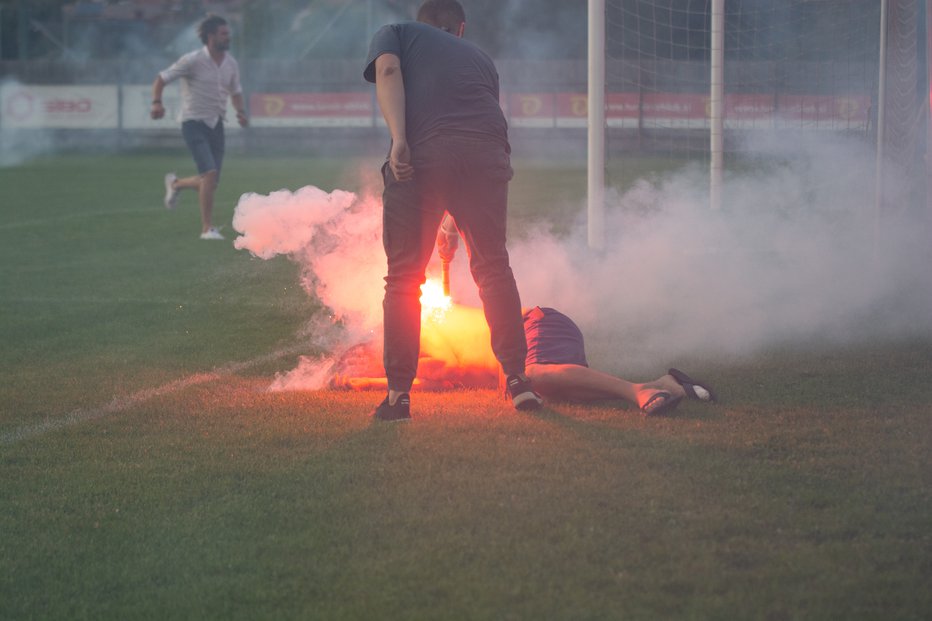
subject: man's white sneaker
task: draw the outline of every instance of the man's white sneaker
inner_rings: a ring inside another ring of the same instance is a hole
[[[218,228],[212,227],[205,232],[201,233],[200,239],[205,240],[221,240],[225,239],[223,235],[219,232]]]
[[[174,183],[177,179],[177,175],[174,173],[167,173],[164,178],[165,190],[164,204],[167,209],[171,210],[176,208],[179,191],[174,188]]]

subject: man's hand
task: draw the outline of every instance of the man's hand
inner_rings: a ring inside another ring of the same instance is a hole
[[[389,162],[390,167],[395,177],[399,181],[408,181],[412,179],[414,175],[414,170],[410,163],[410,150],[405,140],[394,140],[392,145]]]
[[[397,181],[410,181],[413,177],[414,171],[410,163],[411,159],[410,150],[406,140],[405,96],[403,74],[402,76],[400,59],[397,55],[386,53],[376,58],[376,91],[377,99],[392,138],[392,144],[389,160],[389,165]]]
[[[164,107],[160,101],[154,101],[151,106],[150,111],[150,117],[154,120],[160,119],[164,117],[165,111]]]
[[[247,127],[249,123],[248,118],[243,110],[237,110],[236,114],[238,123],[242,127]]]

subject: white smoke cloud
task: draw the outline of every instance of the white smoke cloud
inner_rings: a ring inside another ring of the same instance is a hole
[[[8,114],[9,110],[0,110],[0,167],[13,167],[54,151],[56,147],[56,142],[51,131],[39,129],[22,129],[14,127],[8,123],[4,123],[3,114]],[[7,89],[14,90],[23,85],[19,81],[13,78],[0,79],[0,93]]]
[[[623,193],[610,198],[606,214],[606,249],[598,254],[587,249],[584,226],[564,240],[540,234],[512,245],[512,259],[524,305],[552,305],[575,317],[588,337],[587,346],[600,360],[623,361],[624,369],[652,369],[685,356],[692,358],[750,355],[772,346],[820,341],[841,344],[865,343],[885,339],[932,335],[932,280],[928,275],[928,225],[922,218],[885,216],[878,221],[874,203],[873,155],[849,141],[822,140],[794,145],[792,152],[773,140],[752,146],[771,163],[726,178],[724,209],[714,212],[709,209],[707,169],[691,168],[653,182],[642,180]]]
[[[610,194],[605,215],[605,250],[597,252],[588,249],[584,221],[567,236],[554,236],[543,226],[509,241],[511,260],[524,306],[552,306],[568,314],[582,327],[593,365],[625,373],[655,370],[684,357],[695,359],[753,355],[770,347],[820,342],[851,344],[898,338],[932,336],[932,279],[928,275],[927,225],[909,218],[878,218],[873,203],[873,166],[870,154],[846,141],[823,141],[795,145],[791,152],[769,142],[753,146],[769,158],[726,179],[724,208],[716,212],[709,209],[707,169],[697,166],[653,180],[641,180],[622,193]],[[304,359],[298,369],[276,381],[276,389],[322,387],[340,353],[358,342],[381,342],[381,304],[385,259],[381,244],[381,206],[378,198],[308,187],[295,192],[277,192],[267,196],[245,195],[237,206],[233,226],[243,234],[234,244],[264,258],[284,253],[302,266],[304,287],[329,307],[341,324],[338,337],[330,325],[319,324],[309,330],[317,339],[327,333],[328,359]],[[462,252],[453,263],[454,298],[460,303],[479,307],[479,300]]]
[[[380,334],[382,285],[386,264],[381,243],[381,205],[376,197],[360,197],[353,193],[339,190],[330,193],[313,186],[306,186],[294,192],[282,190],[267,195],[247,194],[240,198],[233,217],[233,228],[241,234],[234,242],[235,248],[247,250],[263,260],[283,254],[300,265],[302,284],[308,293],[317,297],[333,313],[329,317],[312,320],[303,338],[307,338],[309,346],[330,352],[322,358],[304,357],[296,370],[276,379],[272,389],[319,388],[325,385],[340,354],[352,345],[373,340],[376,333]]]

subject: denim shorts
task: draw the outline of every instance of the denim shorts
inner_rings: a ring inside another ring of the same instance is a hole
[[[217,171],[218,181],[224,156],[225,144],[223,122],[219,120],[215,127],[211,128],[201,120],[190,120],[182,122],[182,134],[195,162],[199,175],[211,171]]]

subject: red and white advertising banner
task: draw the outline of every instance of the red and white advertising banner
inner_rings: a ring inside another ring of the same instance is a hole
[[[506,108],[510,125],[516,127],[552,128],[555,123],[555,112],[554,93],[517,93],[508,95],[506,99],[507,104]]]
[[[708,127],[708,96],[696,94],[646,93],[640,99],[637,93],[606,93],[605,104],[606,125],[610,127],[624,127],[637,128],[641,118],[645,128],[701,128]],[[560,127],[586,127],[588,114],[587,105],[587,95],[580,93],[557,93],[551,96],[555,99],[555,126]]]
[[[768,129],[783,127],[842,130],[847,129],[866,130],[870,114],[870,98],[866,96],[835,96],[748,94],[726,94],[724,110],[726,129]],[[697,93],[615,93],[605,93],[606,126],[616,128],[674,129],[707,129],[710,125],[710,96]],[[549,94],[531,93],[511,93],[506,98],[506,111],[513,127],[587,127],[587,94],[562,92]]]
[[[123,85],[122,90],[122,127],[125,129],[140,130],[138,129],[155,130],[175,129],[180,131],[180,115],[181,101],[180,88],[177,82],[172,82],[163,89],[162,100],[165,111],[164,118],[157,120],[151,119],[150,115],[152,95],[152,85]],[[232,103],[228,98],[224,124],[225,131],[235,131],[240,129]]]
[[[556,93],[556,127],[580,127],[584,128],[587,126],[588,110],[588,95],[580,93]]]
[[[252,124],[257,127],[373,127],[374,109],[372,93],[366,92],[319,93],[263,93],[253,94],[250,98],[250,107]]]
[[[675,128],[680,129],[699,129],[709,127],[709,96],[704,94],[686,93],[644,93],[642,100],[642,110],[643,128],[648,129],[654,128],[661,129]]]
[[[0,85],[0,126],[7,129],[116,129],[119,123],[117,102],[118,98],[117,85],[64,85],[60,86],[9,84]]]
[[[605,109],[606,123],[607,127],[637,128],[639,123],[640,111],[639,97],[637,93],[605,93],[606,105]]]
[[[726,94],[724,110],[724,128],[729,129],[770,129],[774,127],[775,117],[775,99],[774,95],[756,94]]]
[[[777,123],[779,127],[808,129],[857,130],[866,130],[869,124],[871,105],[870,97],[862,95],[838,96],[789,95],[777,95]]]

